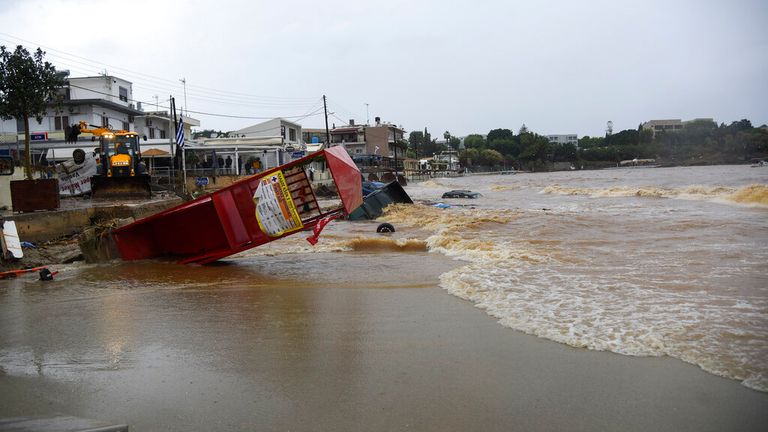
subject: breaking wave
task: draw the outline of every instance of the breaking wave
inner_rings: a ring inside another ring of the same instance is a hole
[[[518,190],[522,187],[519,186],[501,185],[495,185],[491,187],[491,191],[495,192],[499,192],[513,190]]]
[[[555,184],[546,187],[540,192],[545,194],[578,195],[596,197],[636,197],[669,198],[696,200],[722,200],[742,204],[768,206],[768,185],[755,184],[739,188],[716,186],[701,186],[697,185],[680,188],[665,188],[650,186],[642,187],[620,186],[605,188],[578,188],[566,187]]]
[[[427,245],[423,240],[413,239],[397,239],[384,237],[370,238],[359,237],[348,241],[347,244],[352,250],[359,252],[396,251],[394,252],[423,252],[427,251]]]
[[[429,249],[468,263],[440,276],[440,286],[452,294],[469,301],[497,319],[503,326],[572,346],[636,356],[671,356],[696,365],[711,373],[741,381],[746,386],[761,391],[768,391],[768,340],[764,328],[768,327],[764,314],[768,307],[768,300],[758,297],[736,297],[719,295],[695,286],[687,288],[691,281],[655,281],[648,275],[617,271],[611,267],[602,269],[594,263],[579,259],[578,245],[554,241],[520,241],[518,237],[528,235],[509,225],[522,215],[508,210],[456,209],[443,210],[421,205],[389,206],[386,216],[388,221],[428,231],[425,243]],[[726,188],[699,189],[691,187],[684,192],[728,196],[735,192]],[[678,287],[671,290],[669,283]]]

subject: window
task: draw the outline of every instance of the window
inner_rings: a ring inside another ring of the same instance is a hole
[[[69,121],[68,116],[55,116],[54,119],[54,130],[64,130],[65,127],[69,125]]]
[[[119,99],[122,101],[127,102],[128,100],[128,89],[124,87],[119,87]]]
[[[161,130],[159,131],[160,137],[161,139],[165,139],[166,137],[166,132],[165,130]]]
[[[285,138],[285,126],[281,126],[281,137],[284,138]]]
[[[289,141],[296,141],[296,129],[292,128],[289,128]]]
[[[102,116],[102,127],[109,127],[108,118],[107,116]]]
[[[149,128],[149,137],[150,139],[154,139],[155,137],[155,129],[153,128]]]
[[[130,130],[130,126],[128,122],[123,121],[122,124],[122,129],[127,131]]]

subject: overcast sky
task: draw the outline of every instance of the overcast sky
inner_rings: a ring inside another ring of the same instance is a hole
[[[649,119],[710,117],[725,123],[747,117],[757,126],[768,122],[768,0],[694,1],[565,1],[449,1],[392,0],[380,1],[309,1],[25,0],[0,0],[0,45],[42,47],[57,68],[70,70],[72,76],[96,75],[104,71],[133,82],[134,97],[150,110],[175,95],[178,107],[185,105],[206,129],[234,130],[260,122],[257,118],[309,116],[299,121],[305,127],[323,127],[321,95],[329,96],[329,123],[363,122],[376,116],[404,127],[407,131],[428,129],[437,138],[447,130],[458,136],[504,127],[517,131],[524,122],[530,130],[544,134],[604,135],[607,120],[613,121],[615,131],[632,128]],[[186,78],[186,104],[181,78]]]

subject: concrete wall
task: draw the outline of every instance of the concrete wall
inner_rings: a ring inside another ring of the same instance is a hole
[[[43,242],[79,233],[87,227],[92,225],[92,221],[120,218],[130,218],[139,219],[156,213],[182,203],[181,199],[176,198],[168,200],[152,202],[134,206],[124,205],[119,205],[30,213],[8,216],[4,219],[15,221],[21,241],[38,242]]]

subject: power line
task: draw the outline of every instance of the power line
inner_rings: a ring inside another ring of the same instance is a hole
[[[287,119],[302,119],[314,116],[319,114],[319,108],[314,108],[319,102],[319,97],[287,97],[256,95],[209,88],[189,84],[187,88],[194,89],[189,92],[190,99],[221,104],[247,106],[266,108],[283,108],[307,106],[309,102],[315,102],[304,114],[300,115],[254,116],[236,115],[190,110],[186,112],[206,116],[227,118],[261,120],[279,117]],[[81,56],[33,42],[4,32],[0,32],[5,37],[0,39],[12,43],[17,43],[8,38],[34,45],[46,50],[46,54],[56,59],[70,69],[85,72],[85,75],[97,76],[101,74],[104,67],[124,72],[129,76],[145,77],[146,83],[137,84],[132,83],[133,87],[150,91],[154,93],[163,92],[172,93],[169,89],[183,91],[181,86],[175,81],[145,73],[107,64]],[[149,106],[154,105],[158,108],[170,109],[169,106],[161,105],[156,102],[132,99],[128,101],[144,103]],[[114,95],[70,84],[70,86],[100,94],[110,96]]]
[[[161,90],[166,91],[168,87],[176,89],[181,89],[177,82],[164,78],[104,63],[33,42],[0,31],[0,35],[38,46],[54,53],[47,53],[64,61],[73,63],[88,67],[101,69],[104,67],[126,72],[133,75],[145,77],[150,81],[154,81],[161,82],[165,87]],[[311,97],[289,97],[275,96],[253,95],[249,94],[216,89],[189,84],[188,89],[196,89],[196,92],[203,94],[207,93],[216,96],[226,98],[253,99],[261,99],[263,104],[283,105],[302,105],[306,106],[307,102],[316,100],[317,96]],[[1,37],[0,39],[13,43],[18,43]],[[256,101],[253,105],[260,104]]]
[[[309,114],[290,116],[269,116],[265,117],[261,116],[242,116],[225,114],[213,113],[190,110],[186,112],[197,114],[216,117],[246,119],[272,119],[277,117],[286,118],[305,118],[319,113],[319,109],[314,112]],[[115,96],[111,94],[75,85],[70,84],[70,87],[74,87],[93,92],[94,93],[110,96]],[[129,101],[142,102],[143,104],[154,105],[159,108],[170,109],[170,106],[161,105],[156,103],[139,101],[132,99],[128,99]]]

